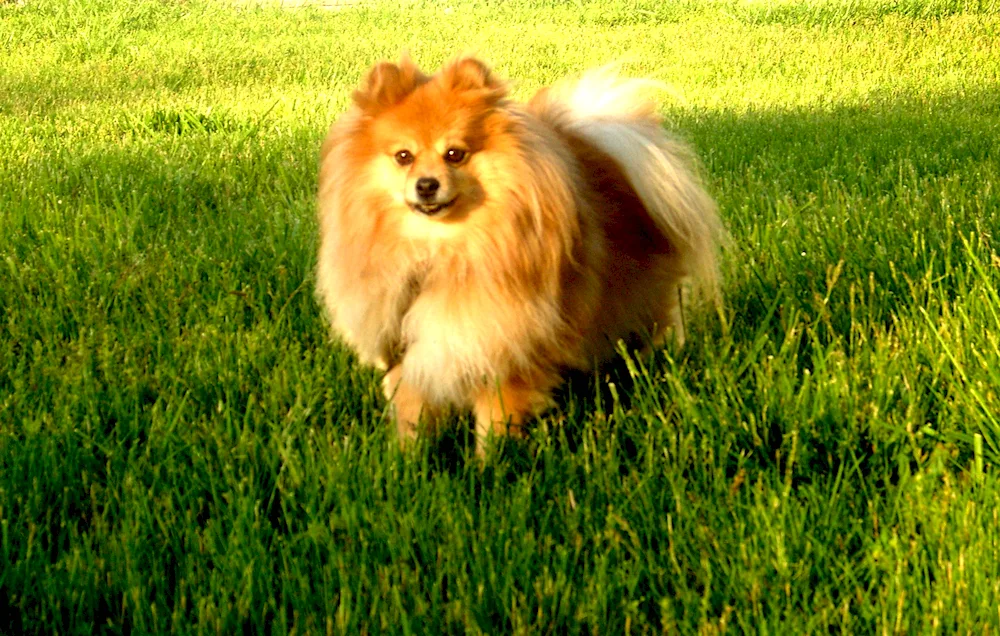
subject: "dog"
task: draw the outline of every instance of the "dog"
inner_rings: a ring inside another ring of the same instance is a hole
[[[683,298],[692,292],[703,298],[718,298],[717,252],[722,230],[716,206],[698,178],[689,149],[663,132],[650,91],[653,81],[621,78],[604,68],[540,91],[525,105],[508,99],[508,86],[477,58],[461,57],[428,76],[405,56],[399,63],[383,62],[373,67],[353,95],[353,106],[333,124],[321,148],[318,202],[320,234],[316,289],[335,333],[356,352],[361,362],[384,370],[383,389],[403,444],[425,430],[432,433],[445,409],[456,407],[474,412],[478,453],[490,435],[523,436],[529,419],[547,408],[566,371],[591,369],[613,357],[619,340],[660,344],[671,338],[684,343]]]

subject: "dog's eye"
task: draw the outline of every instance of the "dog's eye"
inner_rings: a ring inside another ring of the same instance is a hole
[[[414,160],[414,158],[411,152],[407,150],[401,150],[395,153],[394,158],[398,165],[402,166],[406,166],[412,164]]]
[[[467,151],[457,148],[450,148],[445,152],[444,158],[448,163],[455,164],[461,163],[467,155]]]

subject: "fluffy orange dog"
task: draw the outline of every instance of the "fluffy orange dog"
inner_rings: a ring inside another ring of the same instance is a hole
[[[321,235],[318,264],[318,290],[335,330],[365,362],[387,370],[383,383],[403,442],[417,434],[422,420],[433,426],[435,412],[450,405],[473,409],[479,450],[488,434],[521,434],[527,417],[545,407],[566,370],[590,368],[614,355],[615,341],[650,334],[655,344],[671,333],[682,342],[681,283],[686,278],[712,293],[716,288],[716,242],[720,231],[715,207],[689,167],[685,148],[665,135],[646,92],[651,82],[621,79],[606,71],[592,71],[579,80],[541,91],[526,106],[508,101],[506,86],[479,60],[464,57],[428,77],[407,60],[376,65],[353,97],[355,106],[334,124],[322,148],[319,200]]]

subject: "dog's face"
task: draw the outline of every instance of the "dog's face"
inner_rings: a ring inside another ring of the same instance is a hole
[[[490,119],[507,89],[493,79],[486,67],[476,60],[464,59],[446,68],[433,77],[425,76],[406,59],[398,65],[387,63],[379,64],[370,73],[364,87],[354,93],[354,99],[363,114],[370,152],[370,187],[383,188],[397,212],[415,216],[423,221],[454,224],[463,220],[484,201],[493,169],[488,152],[498,124]]]
[[[474,165],[470,166],[475,152],[482,150],[464,127],[440,118],[447,113],[427,113],[439,121],[440,125],[428,125],[433,120],[413,121],[410,112],[405,111],[388,116],[376,124],[376,143],[381,157],[377,160],[380,164],[381,181],[394,191],[394,198],[401,201],[412,211],[428,218],[444,219],[457,208],[467,207],[480,189]]]

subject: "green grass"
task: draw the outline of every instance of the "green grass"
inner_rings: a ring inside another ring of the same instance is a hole
[[[314,633],[932,632],[995,633],[1000,629],[1000,256],[1000,10],[992,0],[585,1],[432,2],[337,11],[246,9],[199,1],[0,1],[0,632],[267,632]],[[508,445],[479,468],[461,428],[404,456],[390,433],[376,375],[329,338],[312,290],[316,229],[313,210],[318,144],[366,67],[405,48],[427,69],[462,51],[475,50],[515,82],[517,96],[586,67],[621,59],[627,73],[666,80],[663,111],[668,123],[697,148],[733,239],[724,256],[725,311],[695,327],[686,350],[624,359],[595,378],[574,378],[525,444]]]

